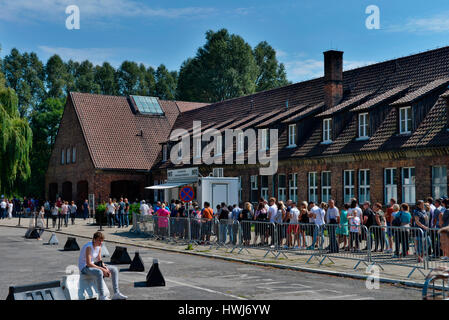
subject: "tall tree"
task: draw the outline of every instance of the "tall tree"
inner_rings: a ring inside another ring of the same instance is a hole
[[[75,79],[77,91],[85,93],[100,93],[100,85],[97,83],[95,83],[95,70],[93,64],[87,60],[84,60],[77,68],[75,74]]]
[[[54,55],[49,58],[45,67],[46,79],[46,84],[48,89],[47,96],[57,98],[62,98],[66,95],[68,87],[67,84],[67,79],[69,78],[69,74],[66,66],[62,60],[58,55]]]
[[[117,71],[117,83],[118,81],[119,94],[124,95],[129,95],[136,94],[139,89],[139,82],[140,70],[137,63],[129,61],[124,61],[121,65]]]
[[[286,74],[284,65],[278,63],[276,56],[276,52],[265,40],[256,46],[253,51],[254,56],[258,67],[258,73],[256,79],[256,91],[261,91],[275,88],[289,84]]]
[[[26,120],[20,117],[18,109],[18,98],[13,89],[9,88],[4,88],[3,85],[0,89],[0,188],[1,192],[10,195],[15,191],[19,182],[28,179],[30,175],[30,155],[32,144],[32,132]]]
[[[258,70],[251,46],[243,40],[240,36],[228,33],[227,29],[222,29],[216,32],[211,30],[206,33],[206,44],[197,51],[196,57],[182,65],[188,68],[188,73],[181,68],[179,79],[179,89],[178,98],[185,100],[191,100],[209,102],[220,101],[248,94],[254,93],[256,88],[255,84]]]
[[[29,182],[24,187],[25,194],[30,194],[43,197],[45,188],[45,175],[50,157],[64,109],[65,102],[66,98],[48,98],[38,105],[30,117],[30,124],[33,134],[33,148],[31,154],[31,174]]]
[[[156,79],[156,94],[160,99],[167,100],[174,100],[176,93],[176,83],[177,73],[169,72],[165,66],[162,64],[157,68],[155,77]]]
[[[21,117],[27,116],[30,111],[42,98],[45,92],[44,87],[44,78],[43,65],[35,53],[25,53],[22,55],[17,49],[13,48],[10,54],[6,56],[2,64],[2,69],[6,76],[6,85],[14,90],[18,97],[19,113]]]
[[[108,62],[104,62],[102,66],[95,66],[95,74],[94,78],[95,82],[99,85],[101,94],[110,95],[118,95],[118,88],[116,78],[116,71]]]

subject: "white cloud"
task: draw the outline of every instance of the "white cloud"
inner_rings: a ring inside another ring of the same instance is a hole
[[[56,54],[60,56],[62,60],[67,61],[71,59],[75,61],[81,62],[85,60],[88,60],[95,65],[100,65],[104,62],[107,61],[112,64],[114,62],[108,61],[113,57],[122,49],[118,48],[78,48],[56,47],[51,47],[42,45],[37,47],[48,57]]]
[[[449,12],[445,12],[426,18],[409,18],[407,22],[400,24],[391,25],[386,28],[387,31],[394,32],[409,32],[413,33],[434,32],[449,32]]]
[[[190,7],[180,8],[152,8],[142,3],[131,0],[76,0],[38,0],[0,0],[0,19],[12,21],[34,20],[65,19],[67,16],[65,12],[66,7],[74,4],[79,7],[81,19],[86,16],[91,20],[93,20],[107,17],[111,18],[128,17],[157,18],[155,17],[166,18],[193,17],[210,15],[217,10],[213,8]]]

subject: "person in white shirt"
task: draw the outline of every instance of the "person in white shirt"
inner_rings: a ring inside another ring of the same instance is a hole
[[[288,227],[288,243],[289,247],[293,246],[294,248],[298,249],[300,244],[299,239],[299,217],[300,213],[297,207],[295,202],[291,202],[291,208],[289,213],[290,215],[290,224]],[[292,235],[294,236],[293,243],[292,242]],[[296,247],[295,245],[296,242]]]
[[[145,200],[142,200],[141,202],[140,211],[141,215],[145,216],[148,215],[149,215],[150,209],[148,205],[146,204]]]
[[[312,206],[311,213],[311,219],[312,217],[316,226],[314,229],[313,240],[312,245],[308,248],[312,250],[317,246],[322,246],[324,243],[324,239],[325,211],[327,207],[327,204],[323,202],[320,206],[319,209],[316,205]],[[318,244],[317,237],[319,233],[320,239],[320,244]]]
[[[1,203],[0,204],[0,218],[2,219],[6,218],[6,214],[7,204],[5,200],[6,199],[2,199]]]
[[[114,203],[113,203],[111,198],[109,198],[108,203],[106,206],[107,217],[108,227],[110,227],[110,228],[114,225],[114,221],[115,207]]]
[[[95,277],[99,295],[99,300],[110,300],[108,296],[105,295],[105,290],[103,280],[103,278],[107,278],[112,276],[113,289],[114,293],[111,300],[123,300],[128,298],[119,292],[119,272],[115,266],[106,266],[101,259],[101,249],[104,239],[104,235],[100,232],[94,233],[92,241],[85,244],[80,251],[78,266],[81,274],[91,275]]]
[[[12,217],[13,208],[14,204],[13,206],[13,201],[11,200],[9,200],[8,207],[8,219],[11,219]]]
[[[275,223],[277,218],[278,210],[278,208],[276,204],[276,199],[272,197],[272,198],[269,199],[268,218],[269,221],[273,223]],[[269,224],[269,235],[271,238],[271,245],[274,245],[274,231],[271,224],[270,226]]]

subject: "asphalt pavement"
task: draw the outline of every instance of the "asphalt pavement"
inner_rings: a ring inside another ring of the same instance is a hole
[[[251,300],[255,299],[268,300],[287,300],[291,299],[302,300],[371,300],[375,299],[394,300],[421,300],[421,289],[381,283],[378,289],[367,289],[365,281],[354,279],[250,265],[216,259],[162,251],[125,245],[132,259],[135,252],[139,252],[145,264],[145,272],[127,272],[128,265],[117,265],[120,272],[120,290],[132,300]],[[9,286],[20,285],[59,280],[66,274],[66,269],[77,264],[79,252],[62,252],[67,236],[58,234],[59,246],[51,246],[46,244],[52,233],[45,232],[41,241],[24,238],[25,229],[0,227],[0,271],[0,298],[6,298]],[[154,258],[157,258],[166,283],[166,287],[146,287],[142,286]],[[116,245],[106,242],[107,249],[112,255]],[[80,248],[89,240],[85,238],[76,238]],[[105,281],[111,290],[110,280]],[[109,263],[109,258],[104,258],[105,263]]]

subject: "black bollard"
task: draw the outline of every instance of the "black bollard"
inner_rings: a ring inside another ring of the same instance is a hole
[[[23,211],[19,212],[19,219],[18,226],[20,226],[21,218],[22,212]]]
[[[100,225],[100,229],[97,230],[99,231],[103,231],[102,224],[102,215],[100,214],[98,214],[99,218]]]
[[[51,213],[47,212],[47,218],[46,225],[46,229],[49,229],[48,224],[49,220],[49,216],[50,214]]]

